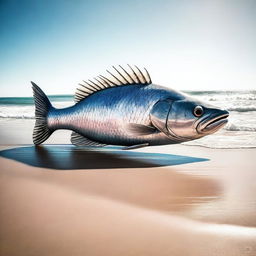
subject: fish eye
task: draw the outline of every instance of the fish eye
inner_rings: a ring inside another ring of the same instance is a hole
[[[202,107],[203,106],[196,106],[194,109],[193,114],[197,117],[199,117],[203,115],[204,111]]]

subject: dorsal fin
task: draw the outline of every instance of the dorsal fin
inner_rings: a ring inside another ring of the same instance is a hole
[[[113,71],[106,70],[108,74],[104,76],[100,75],[92,80],[83,81],[83,83],[80,83],[76,91],[75,96],[75,102],[79,102],[95,92],[103,90],[110,87],[115,87],[119,86],[132,85],[136,84],[145,86],[152,83],[150,76],[148,72],[144,67],[143,71],[136,66],[133,67],[128,64],[127,70],[120,65],[118,67],[112,66]]]

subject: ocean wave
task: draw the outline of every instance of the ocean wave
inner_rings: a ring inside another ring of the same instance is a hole
[[[226,125],[224,128],[225,130],[230,131],[245,131],[252,132],[256,132],[256,127],[252,127],[237,125],[231,123],[231,124]]]
[[[237,96],[235,95],[242,97],[245,95],[246,96],[248,95],[254,97],[256,96],[256,90],[252,90],[238,91],[205,91],[196,91],[184,90],[183,92],[187,93],[188,94],[202,96],[200,95],[205,96],[215,95],[218,96]]]
[[[35,110],[34,106],[3,106],[1,107],[0,108],[0,118],[20,119],[32,119],[34,118],[34,114]]]
[[[230,111],[243,112],[247,112],[256,111],[256,106],[248,106],[244,107],[231,107],[227,109]]]
[[[15,114],[17,115],[13,114],[5,114],[1,113],[0,116],[1,119],[35,119],[35,116],[32,114],[17,114],[19,115]]]
[[[34,101],[33,97],[0,97],[0,105],[14,105],[12,106],[18,105],[22,105],[20,106],[27,105],[34,105]],[[73,104],[74,100],[73,101],[73,96],[69,95],[50,95],[48,97],[52,104],[57,103],[62,104],[60,103],[67,104]]]
[[[208,144],[200,143],[196,143],[194,141],[190,142],[186,142],[182,144],[188,147],[193,147],[195,146],[204,148],[219,149],[247,149],[256,148],[256,145],[251,145],[239,144],[233,143],[235,144],[224,144],[224,143],[220,145],[214,145],[214,142]]]
[[[201,98],[205,99],[203,100],[210,101],[231,101],[235,103],[237,101],[254,101],[256,100],[256,96],[239,96],[223,97],[218,96],[214,97],[205,96]]]
[[[0,118],[4,119],[2,118],[8,119],[6,118],[13,119],[34,119],[35,117],[34,112],[35,114],[35,106],[33,105],[23,105],[25,104],[17,105],[1,105],[0,103]],[[54,107],[59,108],[63,108],[68,106],[71,105],[71,102],[65,102],[61,101],[59,102],[54,102]]]
[[[187,146],[193,146],[191,147],[195,146],[204,148],[219,149],[251,149],[256,148],[256,145],[248,145],[238,144],[240,145],[236,144],[232,145],[233,144],[223,145],[216,145],[216,147],[213,143],[205,144],[195,143],[193,140],[190,144],[190,142],[182,143]]]

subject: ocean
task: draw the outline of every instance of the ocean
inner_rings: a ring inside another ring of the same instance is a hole
[[[189,145],[195,145],[213,148],[252,148],[256,147],[256,90],[250,91],[185,91],[185,93],[216,106],[226,109],[230,112],[229,123],[222,129],[214,134],[197,140],[183,143]],[[2,97],[0,100],[0,120],[2,127],[7,123],[16,119],[18,120],[25,119],[34,119],[34,102],[32,97]],[[55,95],[49,97],[54,107],[61,108],[73,105],[73,95]]]

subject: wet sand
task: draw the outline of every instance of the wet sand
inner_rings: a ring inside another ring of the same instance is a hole
[[[256,149],[210,149],[181,145],[152,147],[130,151],[123,151],[118,148],[112,148],[100,150],[79,149],[69,145],[46,145],[36,148],[31,145],[21,146],[1,146],[0,159],[0,189],[0,255],[127,255],[228,255],[256,255],[256,172]]]

